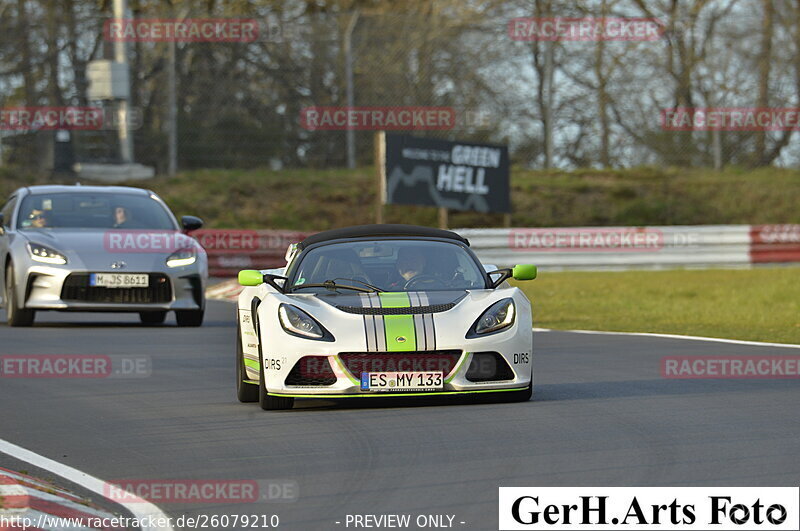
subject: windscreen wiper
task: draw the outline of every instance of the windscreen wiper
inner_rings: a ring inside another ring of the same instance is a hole
[[[293,287],[291,291],[296,291],[300,289],[309,288],[324,288],[331,291],[336,291],[339,289],[346,289],[366,293],[371,293],[376,291],[378,289],[375,289],[364,287],[339,284],[332,280],[328,280],[323,283],[302,284]]]
[[[356,279],[340,278],[336,278],[332,280],[335,282],[342,280],[343,281],[356,282],[366,287],[367,287],[376,292],[385,292],[385,290],[361,280]]]

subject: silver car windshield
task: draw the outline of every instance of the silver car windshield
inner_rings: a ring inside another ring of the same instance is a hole
[[[291,291],[314,292],[325,292],[326,288],[304,286],[332,281],[341,284],[362,287],[366,285],[373,286],[385,291],[459,290],[486,288],[486,282],[481,268],[474,258],[459,244],[439,241],[408,240],[397,239],[335,243],[320,246],[310,250],[304,255],[291,280]]]
[[[70,193],[35,194],[26,196],[20,206],[17,227],[21,229],[90,229],[177,230],[174,220],[162,204],[149,196],[119,193]]]

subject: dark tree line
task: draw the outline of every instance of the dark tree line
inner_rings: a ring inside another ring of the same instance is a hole
[[[515,163],[530,167],[575,166],[620,167],[647,164],[720,167],[726,165],[756,166],[797,164],[800,151],[795,131],[664,131],[659,122],[660,110],[675,107],[800,107],[800,5],[794,0],[487,0],[479,3],[460,0],[227,0],[129,0],[130,16],[137,18],[176,18],[247,17],[259,21],[260,39],[247,43],[177,43],[176,52],[179,167],[340,166],[346,162],[345,132],[306,131],[298,120],[303,107],[347,104],[345,38],[351,28],[355,105],[453,106],[460,118],[455,129],[430,135],[510,143]],[[86,105],[86,65],[91,60],[112,57],[112,44],[104,39],[103,23],[112,17],[111,0],[0,0],[0,107]],[[129,45],[133,106],[142,111],[142,126],[135,132],[136,160],[165,170],[168,108],[169,43],[134,42]],[[513,41],[508,34],[508,20],[520,16],[559,17],[646,17],[656,19],[665,27],[662,39],[644,42]],[[88,158],[115,149],[112,132],[76,135],[81,155]],[[368,165],[372,156],[372,132],[356,133],[357,161]],[[31,137],[4,132],[4,158],[8,161]]]

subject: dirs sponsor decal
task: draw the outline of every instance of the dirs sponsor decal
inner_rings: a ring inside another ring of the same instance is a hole
[[[570,530],[589,529],[596,531],[625,529],[630,531],[659,530],[665,531],[698,530],[734,531],[769,530],[800,531],[800,489],[793,487],[770,487],[760,488],[738,487],[575,487],[521,488],[499,487],[499,529],[503,531],[524,530]]]

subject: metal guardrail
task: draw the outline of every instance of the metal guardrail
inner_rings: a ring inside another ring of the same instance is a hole
[[[694,267],[745,266],[750,265],[750,228],[746,225],[728,226],[601,227],[554,228],[536,229],[522,228],[500,229],[465,229],[458,232],[469,239],[475,252],[483,262],[505,267],[520,263],[533,263],[545,270],[599,270],[654,269]]]
[[[750,256],[752,263],[800,262],[800,225],[756,225],[750,227],[751,246],[750,251]]]

